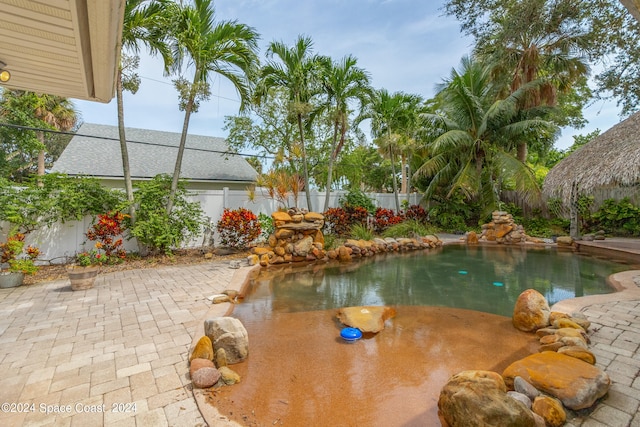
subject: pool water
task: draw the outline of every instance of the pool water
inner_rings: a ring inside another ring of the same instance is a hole
[[[558,251],[552,248],[527,249],[518,247],[477,246],[473,247],[452,245],[436,250],[384,255],[348,264],[332,263],[322,266],[314,266],[263,269],[250,283],[244,301],[235,308],[234,315],[251,317],[255,320],[270,318],[272,313],[313,311],[360,305],[415,306],[438,306],[467,309],[511,317],[517,297],[523,291],[532,287],[545,295],[550,305],[567,298],[610,293],[614,291],[606,282],[606,278],[613,273],[629,269],[626,265],[569,252]]]

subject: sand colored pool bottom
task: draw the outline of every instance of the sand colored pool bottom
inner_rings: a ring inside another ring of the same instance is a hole
[[[400,306],[394,319],[387,321],[385,330],[371,338],[347,344],[340,337],[341,325],[335,319],[336,310],[290,313],[274,313],[270,319],[256,322],[238,316],[247,329],[250,339],[250,353],[247,362],[231,366],[243,377],[241,383],[211,392],[209,402],[223,415],[245,426],[299,425],[332,426],[423,426],[438,425],[437,402],[440,391],[450,376],[463,370],[475,369],[490,370],[500,373],[512,362],[537,351],[537,341],[534,335],[520,332],[514,329],[509,318],[475,311],[438,307]]]

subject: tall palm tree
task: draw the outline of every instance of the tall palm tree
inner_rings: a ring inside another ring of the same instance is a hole
[[[526,109],[543,105],[555,106],[558,98],[558,93],[568,93],[589,74],[587,56],[591,48],[587,29],[581,24],[583,13],[575,2],[538,0],[517,1],[507,5],[504,14],[491,18],[494,29],[490,35],[478,40],[476,51],[477,57],[492,64],[494,75],[503,77],[509,86],[509,92],[513,93],[523,86],[540,79],[545,80],[533,90],[529,90],[522,100],[522,107]],[[518,159],[524,163],[527,156],[527,143],[523,140],[517,147]]]
[[[426,162],[416,171],[416,175],[430,177],[431,181],[425,191],[425,197],[430,198],[438,189],[445,188],[448,197],[460,190],[468,199],[480,200],[485,209],[484,215],[496,208],[499,200],[499,191],[502,183],[509,182],[523,196],[525,201],[532,204],[540,199],[540,190],[531,169],[512,155],[513,144],[539,132],[554,136],[557,128],[549,122],[538,118],[527,118],[522,115],[521,104],[528,91],[536,88],[534,84],[525,85],[502,100],[496,100],[499,89],[491,80],[490,69],[465,57],[459,72],[453,68],[450,78],[441,85],[438,94],[439,114],[426,114],[425,118],[442,131],[427,147],[430,155]]]
[[[160,54],[164,60],[165,71],[168,71],[171,59],[169,47],[167,43],[169,10],[174,4],[166,0],[127,0],[125,4],[122,38],[122,54],[116,77],[116,91],[119,137],[126,193],[128,202],[131,225],[135,224],[136,215],[128,151],[127,147],[124,117],[123,92],[127,90],[135,94],[139,88],[140,80],[135,72],[139,62],[140,45],[144,45],[152,55]],[[129,57],[126,52],[134,54]]]
[[[346,133],[348,129],[349,105],[358,102],[360,109],[364,106],[371,94],[370,79],[369,74],[364,70],[357,67],[357,59],[349,54],[339,62],[325,61],[323,69],[323,84],[327,97],[327,102],[322,105],[322,109],[331,111],[334,126],[331,150],[328,167],[325,202],[323,211],[328,211],[331,188],[333,180],[333,167],[345,143]]]
[[[217,74],[229,80],[234,86],[240,96],[240,110],[244,109],[250,98],[251,86],[251,78],[258,66],[257,43],[259,36],[253,28],[235,21],[215,21],[215,11],[211,0],[194,0],[192,4],[181,6],[176,10],[171,24],[176,42],[173,51],[173,71],[180,72],[184,64],[194,72],[191,83],[181,77],[174,82],[180,94],[180,107],[185,113],[181,137],[178,150],[167,208],[167,213],[171,212],[178,184],[191,114],[198,111],[200,101],[209,99],[209,79],[212,74]]]
[[[398,152],[400,141],[408,135],[408,127],[415,110],[422,100],[419,96],[402,92],[389,93],[386,89],[379,89],[374,92],[364,111],[357,119],[357,123],[365,119],[370,119],[372,135],[391,161],[392,181],[396,210],[400,212],[400,205],[396,169],[396,156]]]
[[[303,171],[304,189],[306,194],[307,208],[312,212],[309,183],[309,174],[306,155],[305,138],[305,124],[312,109],[311,100],[321,89],[320,82],[321,64],[328,59],[312,53],[313,41],[308,37],[299,36],[295,43],[292,47],[287,47],[284,43],[275,41],[270,43],[267,52],[268,61],[261,71],[257,95],[258,103],[272,88],[282,88],[287,92],[290,104],[289,105],[290,112],[295,118],[298,124],[300,143],[303,165]]]

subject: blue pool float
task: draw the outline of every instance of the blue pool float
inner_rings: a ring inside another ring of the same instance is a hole
[[[501,282],[496,282],[498,281],[494,282],[493,281],[493,285],[499,287],[501,287],[505,285]]]
[[[353,342],[361,338],[362,338],[362,333],[359,329],[350,327],[345,327],[347,328],[342,329],[340,334],[343,339],[348,342]]]
[[[465,270],[459,270],[458,272],[459,274],[464,275],[468,274],[469,273]]]

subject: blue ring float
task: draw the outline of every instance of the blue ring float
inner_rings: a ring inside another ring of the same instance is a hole
[[[493,282],[493,285],[498,287],[502,287],[504,284],[501,282]]]
[[[356,328],[349,327],[342,329],[340,333],[342,339],[343,339],[348,342],[353,342],[361,338],[362,338],[362,332],[358,329]]]

